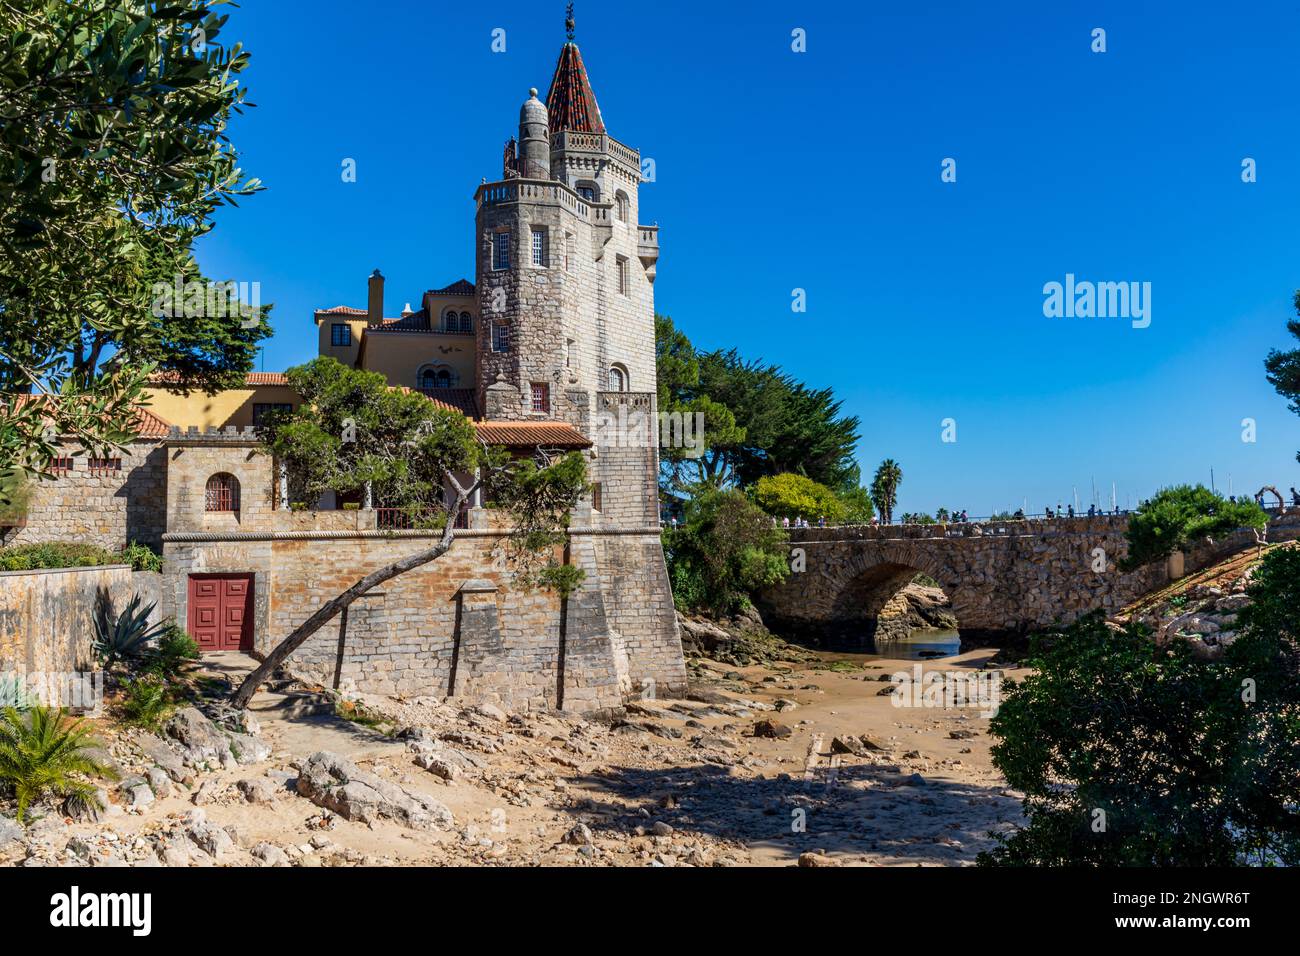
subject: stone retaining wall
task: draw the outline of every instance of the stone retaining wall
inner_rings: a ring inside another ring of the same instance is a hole
[[[133,573],[128,565],[109,565],[83,568],[0,572],[0,676],[22,676],[31,687],[43,675],[87,673],[99,668],[92,651],[94,635],[93,621],[97,608],[106,603],[114,617],[138,591],[146,604],[151,602],[159,578],[158,574]],[[150,620],[160,620],[160,614],[156,609]]]
[[[583,585],[564,605],[554,593],[519,586],[499,549],[505,538],[490,531],[462,531],[447,555],[380,585],[310,639],[289,659],[292,671],[323,684],[382,694],[456,696],[497,702],[514,709],[604,710],[618,708],[635,688],[685,688],[685,673],[674,619],[665,631],[661,603],[626,592],[614,599],[610,581],[634,585],[627,575],[606,579],[600,570],[645,554],[650,536],[630,536],[631,546],[574,535],[570,560],[587,571]],[[254,648],[264,655],[323,604],[370,571],[436,543],[436,537],[413,532],[320,535],[301,531],[250,536],[169,534],[165,540],[165,610],[185,621],[190,573],[254,573]]]

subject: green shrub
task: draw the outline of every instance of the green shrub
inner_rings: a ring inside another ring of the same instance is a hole
[[[733,613],[748,605],[750,593],[783,580],[789,572],[783,531],[773,526],[771,518],[737,490],[703,492],[687,503],[683,525],[663,531],[663,541],[675,602],[682,610],[699,610],[717,614]]]
[[[762,477],[753,485],[752,494],[753,501],[768,514],[780,518],[787,517],[793,520],[802,517],[814,523],[823,515],[831,524],[840,521],[845,514],[846,508],[831,489],[804,476],[792,473],[784,473],[773,476]]]
[[[1300,748],[1295,747],[1300,690],[1300,549],[1282,547],[1267,554],[1247,591],[1254,602],[1240,612],[1238,636],[1217,661],[1199,659],[1184,640],[1160,648],[1137,627],[1113,633],[1097,614],[1059,633],[1037,638],[1027,663],[1036,672],[1007,690],[990,727],[993,760],[1012,788],[1023,791],[1027,824],[979,859],[984,865],[1217,866],[1300,863]]]
[[[1270,634],[1289,641],[1294,646],[1300,645],[1300,546],[1292,544],[1271,549],[1254,571],[1246,591],[1252,601],[1238,612],[1237,625],[1262,634]]]
[[[1262,528],[1267,524],[1267,514],[1252,500],[1231,501],[1203,486],[1180,485],[1163,490],[1140,505],[1138,513],[1130,518],[1127,532],[1128,556],[1120,562],[1120,570],[1129,571],[1154,561],[1160,560],[1198,540],[1222,536],[1243,527]]]
[[[174,680],[188,663],[199,659],[201,655],[199,645],[184,629],[174,622],[168,622],[165,627],[154,648],[149,652],[146,670],[166,680]]]
[[[121,553],[122,563],[130,563],[134,571],[141,571],[162,572],[162,557],[152,549],[146,545],[132,541]]]
[[[538,586],[552,591],[562,597],[568,598],[581,584],[585,577],[585,572],[575,565],[567,564],[552,563],[541,569],[535,576]]]
[[[114,619],[111,614],[111,604],[101,604],[96,610],[94,621],[95,635],[93,648],[107,671],[124,658],[142,658],[147,650],[149,642],[163,635],[169,625],[165,623],[150,625],[147,619],[156,606],[152,603],[141,609],[141,595],[135,594],[122,612]]]
[[[116,771],[95,752],[98,746],[83,721],[68,719],[64,710],[37,706],[24,713],[9,707],[0,712],[0,780],[13,788],[18,802],[17,819],[25,823],[27,809],[33,801],[48,795],[76,797],[102,809],[93,786],[81,778],[88,776],[116,778]]]
[[[73,543],[51,542],[11,546],[0,550],[0,571],[17,571],[43,569],[55,569],[124,563],[120,555],[94,545]]]
[[[166,682],[161,676],[149,674],[130,681],[124,685],[124,694],[121,706],[124,719],[129,723],[149,729],[156,729],[169,712],[171,703]]]
[[[842,492],[838,496],[844,511],[839,521],[846,524],[863,525],[870,524],[874,515],[874,509],[869,489],[861,487],[855,487]]]

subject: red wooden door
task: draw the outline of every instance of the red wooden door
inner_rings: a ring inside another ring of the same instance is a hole
[[[252,574],[235,575],[191,575],[189,579],[188,628],[202,651],[241,650],[252,650]]]

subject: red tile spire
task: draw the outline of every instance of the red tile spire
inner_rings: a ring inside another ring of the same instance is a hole
[[[571,3],[567,11],[566,26],[567,41],[563,46],[546,100],[550,130],[555,131],[573,131],[593,133],[605,133],[605,127],[578,47],[573,41],[574,22]]]

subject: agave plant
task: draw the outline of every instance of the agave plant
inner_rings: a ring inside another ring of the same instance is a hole
[[[10,707],[0,712],[0,781],[11,785],[17,798],[17,820],[25,823],[26,812],[32,801],[51,795],[67,798],[74,797],[83,804],[103,809],[94,787],[82,778],[86,776],[117,777],[115,769],[96,755],[93,750],[97,745],[83,721],[68,718],[65,709],[36,706],[24,713]]]
[[[19,674],[9,672],[0,674],[0,708],[12,707],[21,711],[28,709],[38,702],[36,698],[28,689],[24,677]]]
[[[94,624],[95,632],[94,650],[101,660],[106,670],[111,669],[119,660],[141,656],[148,644],[167,630],[167,622],[150,625],[148,619],[155,607],[153,603],[141,608],[142,597],[136,593],[119,616],[113,620],[110,604],[104,603],[97,608]]]

